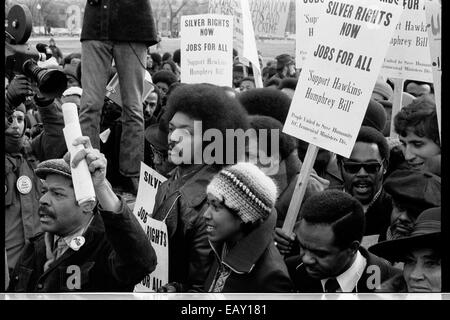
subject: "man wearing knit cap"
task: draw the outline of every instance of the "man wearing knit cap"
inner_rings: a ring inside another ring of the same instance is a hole
[[[387,117],[385,110],[381,104],[375,100],[370,98],[369,102],[362,124],[362,126],[368,126],[373,128],[381,132],[383,132],[384,129],[386,125]]]
[[[286,260],[290,275],[297,292],[325,292],[329,293],[342,292],[352,292],[357,293],[372,292],[380,288],[380,284],[401,271],[394,268],[386,261],[370,253],[360,245],[364,232],[365,216],[361,204],[351,196],[341,191],[335,190],[327,190],[307,198],[300,211],[300,219],[295,228],[300,247],[300,255]]]
[[[379,235],[390,225],[390,216],[392,209],[392,200],[382,187],[383,177],[386,172],[390,156],[389,149],[386,139],[380,131],[370,127],[362,126],[360,130],[351,154],[348,159],[338,155],[338,163],[344,183],[344,190],[362,203],[365,214],[366,226],[364,235]]]
[[[393,202],[393,209],[391,215],[389,228],[380,235],[380,240],[388,240],[395,239],[407,236],[411,233],[415,221],[419,214],[427,209],[441,206],[441,178],[428,172],[408,170],[397,170],[390,174],[384,184],[384,189],[392,196]]]
[[[83,149],[71,157],[72,168],[76,168],[81,160],[86,160],[92,179],[98,204],[96,208],[80,206],[76,199],[72,180],[71,167],[64,159],[54,159],[45,161],[37,166],[36,175],[43,179],[43,195],[39,201],[39,219],[44,232],[36,235],[25,248],[11,276],[9,291],[20,292],[71,292],[75,291],[108,292],[132,291],[135,284],[156,268],[156,255],[139,223],[123,200],[115,195],[106,179],[106,158],[97,150],[92,148],[88,137],[81,137],[75,140],[74,145],[85,145]]]
[[[250,163],[242,162],[222,170],[213,178],[207,188],[208,200],[208,208],[203,215],[206,223],[209,242],[214,253],[215,258],[205,282],[204,290],[210,292],[290,292],[292,288],[286,266],[273,241],[272,231],[275,226],[276,218],[276,212],[274,206],[277,195],[277,188],[273,181],[268,177],[256,166]]]

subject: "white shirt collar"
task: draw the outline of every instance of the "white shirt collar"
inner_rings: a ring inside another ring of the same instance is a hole
[[[351,266],[344,272],[338,276],[336,278],[340,286],[340,292],[352,292],[356,286],[364,271],[367,264],[367,261],[361,254],[358,249],[355,260]],[[325,283],[329,278],[321,279],[322,286],[324,292],[325,290]]]

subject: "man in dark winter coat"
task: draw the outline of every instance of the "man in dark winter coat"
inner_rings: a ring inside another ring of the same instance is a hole
[[[31,141],[24,134],[26,124],[25,115],[25,108],[22,103],[28,94],[33,92],[27,79],[23,76],[18,76],[10,83],[6,93],[9,103],[10,112],[14,110],[5,120],[5,234],[5,244],[8,260],[8,268],[12,271],[24,246],[28,243],[30,238],[40,231],[39,217],[37,213],[41,194],[42,183],[33,171],[38,163],[53,156],[62,157],[67,150],[62,132],[64,124],[62,113],[53,100],[44,98],[37,94],[33,98],[37,105],[43,121],[43,131]]]
[[[372,292],[380,288],[380,284],[401,271],[394,268],[386,261],[370,253],[360,245],[364,232],[364,226],[365,218],[362,206],[357,200],[342,191],[334,190],[328,190],[312,196],[305,201],[300,213],[300,220],[297,224],[295,230],[300,246],[300,256],[288,258],[286,261],[292,281],[298,292]]]
[[[222,88],[207,84],[177,86],[169,97],[167,104],[167,110],[163,117],[169,118],[169,160],[178,166],[170,173],[169,179],[160,186],[157,193],[152,218],[166,222],[169,236],[169,285],[163,287],[160,291],[203,291],[203,286],[209,267],[211,249],[208,242],[203,212],[207,209],[206,188],[213,177],[220,169],[222,164],[217,163],[204,152],[208,144],[202,141],[203,134],[209,129],[217,129],[224,138],[226,129],[248,129],[247,114],[241,105],[227,94]],[[201,130],[196,126],[201,125]]]
[[[103,0],[89,0],[86,4],[81,37],[82,59],[81,66],[83,94],[81,99],[80,122],[83,134],[90,137],[95,148],[100,148],[100,119],[111,65],[113,58],[118,72],[123,105],[122,116],[122,130],[119,159],[120,173],[137,186],[140,169],[140,164],[144,159],[144,120],[142,104],[146,63],[147,48],[158,42],[150,0],[123,0],[119,1]]]
[[[392,211],[392,199],[390,195],[385,192],[382,186],[383,178],[387,168],[390,154],[388,145],[385,137],[378,130],[362,125],[350,157],[348,159],[338,156],[338,163],[344,183],[344,187],[345,191],[360,201],[364,208],[366,226],[364,235],[378,235],[385,231],[390,223],[390,215]]]
[[[91,291],[95,292],[110,291],[132,291],[135,284],[156,268],[156,255],[139,223],[123,200],[115,195],[106,179],[106,158],[97,150],[92,148],[88,137],[80,137],[74,142],[78,145],[84,145],[85,149],[72,156],[72,166],[76,167],[81,160],[85,159],[91,172],[93,184],[99,204],[95,209],[79,205],[75,197],[70,167],[64,159],[54,159],[45,161],[38,165],[36,173],[44,182],[44,195],[40,198],[39,216],[43,232],[35,236],[25,248],[11,276],[9,291],[22,292],[56,292]]]

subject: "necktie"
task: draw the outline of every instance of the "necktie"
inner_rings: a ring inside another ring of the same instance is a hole
[[[340,286],[336,278],[329,278],[325,283],[325,292],[328,293],[336,293],[339,288],[340,290]]]
[[[56,244],[56,248],[54,250],[55,260],[59,258],[63,253],[67,245],[63,238],[59,238]]]

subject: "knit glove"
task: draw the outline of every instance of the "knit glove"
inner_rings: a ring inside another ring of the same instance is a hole
[[[25,102],[26,96],[33,96],[34,93],[30,84],[26,76],[22,75],[17,75],[9,84],[6,93],[6,99],[10,106],[15,107],[19,106],[21,103]]]

